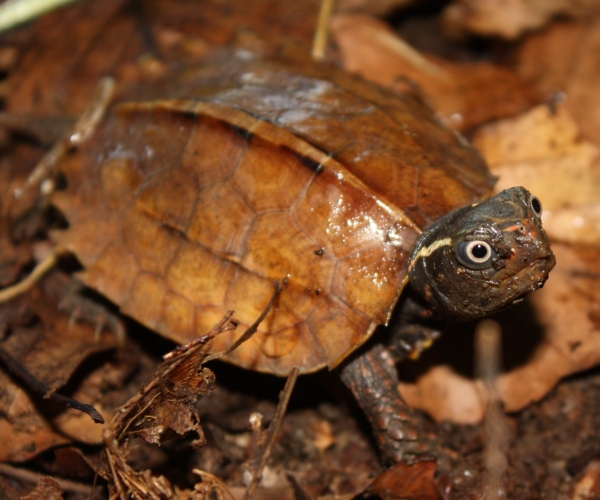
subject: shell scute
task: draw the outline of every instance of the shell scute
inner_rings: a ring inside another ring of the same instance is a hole
[[[192,302],[180,294],[168,290],[165,295],[162,303],[160,320],[157,329],[163,333],[166,337],[175,338],[181,332],[195,332],[195,315],[196,309]]]
[[[112,211],[118,211],[127,204],[134,201],[134,194],[139,186],[143,181],[143,174],[136,167],[134,160],[131,158],[115,158],[108,159],[102,163],[101,170],[101,179],[103,199]]]
[[[297,286],[317,289],[328,290],[332,278],[334,263],[330,256],[316,256],[314,251],[320,247],[297,225],[289,212],[271,212],[257,215],[248,237],[245,255],[241,262],[243,267],[258,274],[265,276],[271,276],[281,279],[288,278]]]
[[[146,326],[156,330],[162,319],[162,313],[164,301],[168,290],[168,286],[164,277],[143,271],[138,273],[125,300],[121,305],[121,309],[123,313],[133,317],[144,317]]]
[[[198,187],[203,188],[210,185],[228,180],[234,170],[237,166],[247,147],[248,141],[235,132],[232,127],[217,119],[199,115],[191,136],[181,155],[181,163],[183,168],[192,175],[195,176]]]
[[[329,368],[333,368],[349,354],[362,344],[370,335],[376,326],[367,315],[349,306],[334,296],[329,296],[325,299],[320,301],[308,317],[308,322],[315,343],[323,354]]]
[[[187,237],[192,241],[202,244],[205,248],[211,248],[216,254],[225,255],[239,261],[245,252],[247,236],[255,214],[229,182],[225,181],[207,186],[200,191],[186,232]],[[237,217],[231,217],[229,213],[235,213]]]
[[[189,223],[192,211],[198,197],[198,189],[194,177],[183,168],[170,168],[158,172],[141,185],[136,192],[136,210],[148,214],[157,221],[184,232]],[[177,195],[165,195],[165,193],[172,193]]]
[[[236,266],[231,262],[225,260],[199,245],[193,243],[188,240],[183,239],[178,247],[166,273],[166,279],[170,290],[189,298],[196,306],[207,305],[223,305],[228,286],[236,271]]]
[[[122,304],[127,300],[134,281],[141,270],[139,265],[135,257],[124,243],[117,239],[108,244],[104,250],[94,262],[87,266],[85,270],[77,275],[82,281],[102,294],[107,296],[113,301],[118,304]],[[86,249],[75,243],[74,247],[81,251]]]
[[[406,263],[410,255],[402,253],[398,254],[398,250],[382,244],[367,249],[339,260],[336,265],[331,292],[335,296],[341,299],[347,304],[371,317],[378,324],[386,324],[392,309],[388,306],[396,302],[400,290],[398,285],[406,274]]]
[[[126,157],[135,158],[147,181],[154,174],[161,170],[166,170],[181,163],[181,153],[186,147],[190,139],[194,122],[188,117],[179,113],[172,113],[169,109],[158,106],[153,107],[141,106],[135,103],[124,103],[115,107],[114,114],[115,119],[106,123],[106,128],[99,133],[97,143],[104,146],[100,154],[109,159]]]
[[[121,228],[121,239],[128,249],[134,256],[141,269],[159,275],[165,275],[182,239],[181,234],[161,222],[159,218],[150,215],[144,211],[137,210],[134,206],[122,211]],[[147,251],[151,247],[153,251]]]
[[[284,148],[277,147],[255,135],[250,141],[231,177],[231,184],[251,209],[258,213],[271,210],[287,210],[296,202],[306,183],[310,181],[312,174],[311,170],[304,167],[301,159],[291,151]],[[268,178],[268,183],[262,180]]]

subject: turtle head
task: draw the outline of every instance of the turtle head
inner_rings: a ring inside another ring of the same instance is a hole
[[[467,320],[481,317],[518,302],[528,293],[542,287],[555,263],[549,240],[541,225],[541,202],[523,187],[512,187],[481,203],[457,209],[436,222],[423,233],[418,241],[412,256],[409,271],[411,286],[425,299],[428,308],[436,317]]]

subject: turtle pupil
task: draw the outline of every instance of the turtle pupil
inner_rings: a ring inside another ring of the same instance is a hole
[[[480,259],[485,258],[488,252],[488,251],[486,247],[484,245],[478,244],[479,245],[475,245],[472,249],[472,254],[475,258]]]
[[[542,208],[541,205],[540,201],[536,198],[534,196],[531,200],[531,204],[533,209],[536,214],[538,214],[540,213]]]

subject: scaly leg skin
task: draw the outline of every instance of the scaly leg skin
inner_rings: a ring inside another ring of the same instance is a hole
[[[396,463],[401,461],[414,459],[432,452],[430,439],[418,426],[419,418],[403,399],[398,390],[398,377],[392,354],[384,345],[377,344],[346,364],[342,371],[341,378],[350,389],[369,419],[385,463]]]

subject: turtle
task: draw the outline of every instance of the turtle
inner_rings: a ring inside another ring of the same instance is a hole
[[[61,155],[56,165],[64,184],[50,195],[50,202],[64,214],[69,227],[51,233],[57,245],[75,254],[83,267],[77,278],[115,303],[122,312],[169,339],[183,344],[210,330],[228,310],[234,310],[241,327],[216,337],[214,351],[226,349],[259,317],[273,295],[273,280],[286,282],[273,307],[252,338],[227,355],[227,360],[244,368],[284,376],[294,368],[305,374],[324,368],[337,369],[369,417],[385,460],[397,461],[426,450],[399,393],[395,361],[432,337],[432,321],[463,321],[481,317],[520,301],[527,293],[542,287],[556,261],[541,223],[541,201],[520,186],[490,197],[495,180],[479,153],[466,140],[443,124],[418,96],[388,90],[327,65],[266,60],[242,50],[195,67],[171,70],[153,83],[120,87],[89,139]],[[388,325],[394,311],[401,323],[393,339],[374,333],[379,325]]]

